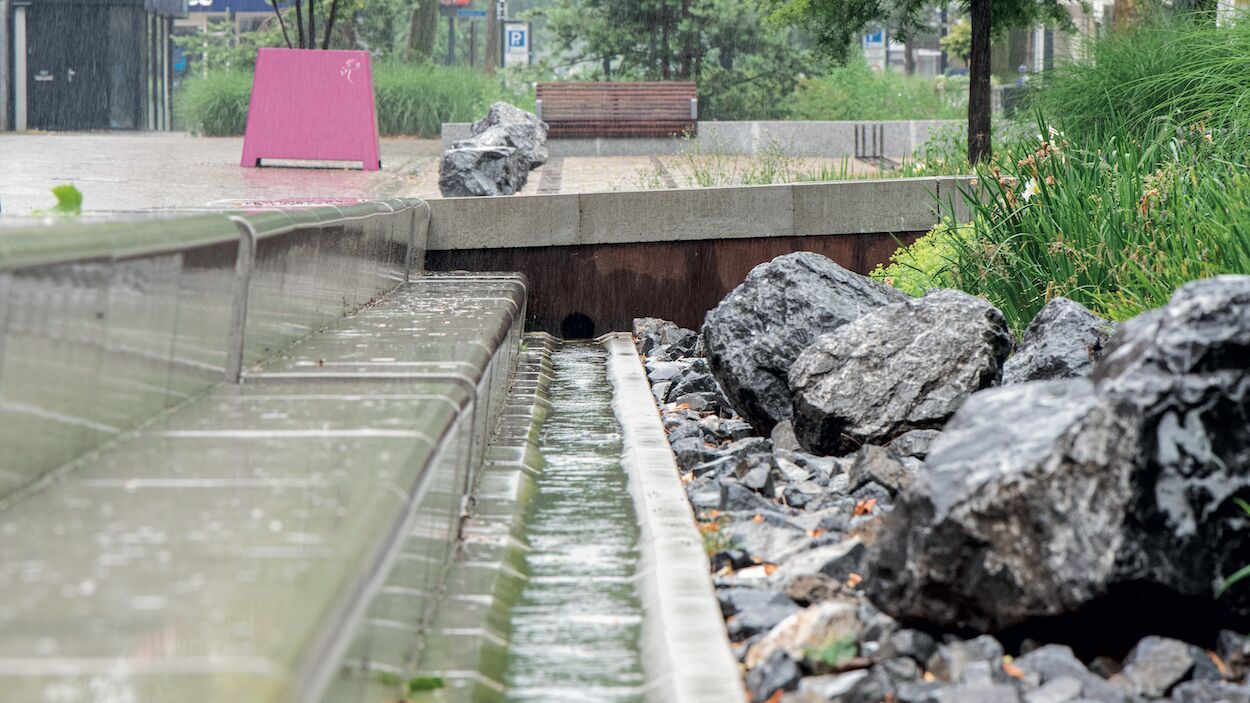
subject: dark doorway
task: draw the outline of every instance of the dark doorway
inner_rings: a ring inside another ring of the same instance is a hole
[[[28,123],[31,128],[53,130],[105,129],[109,127],[108,77],[104,68],[109,52],[107,6],[78,4],[41,3],[31,5],[28,12]]]

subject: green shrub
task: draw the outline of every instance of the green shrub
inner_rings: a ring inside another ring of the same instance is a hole
[[[1039,81],[1031,100],[1057,125],[1078,140],[1123,132],[1133,138],[1145,138],[1162,124],[1190,124],[1206,119],[1209,126],[1226,126],[1229,121],[1245,123],[1250,103],[1250,20],[1217,28],[1206,14],[1167,17],[1160,13],[1129,29],[1088,44],[1086,60],[1058,67]]]
[[[1177,287],[1191,280],[1226,273],[1250,273],[1250,169],[1245,158],[1249,144],[1237,132],[1198,125],[1169,130],[1151,139],[1134,139],[1124,134],[1087,146],[1077,146],[1042,123],[1039,135],[1020,141],[997,155],[992,165],[978,168],[977,185],[964,198],[973,215],[966,237],[952,238],[954,253],[942,276],[951,286],[984,296],[1000,308],[1018,332],[1047,301],[1057,296],[1069,297],[1112,319],[1121,320],[1165,303]]]
[[[442,123],[471,121],[480,118],[493,101],[506,100],[526,109],[533,109],[534,99],[532,92],[520,95],[505,93],[499,80],[468,69],[439,67],[430,65],[379,64],[374,70],[374,84],[380,134],[386,136],[409,135],[433,138],[440,135]],[[206,136],[236,136],[244,133],[252,80],[252,73],[244,71],[217,71],[190,79],[178,89],[176,107],[179,118],[190,131]]]
[[[895,72],[876,72],[861,59],[848,62],[845,66],[835,67],[824,76],[801,79],[793,100],[791,119],[814,120],[896,120],[919,119],[959,119],[966,116],[967,81],[958,79],[937,81]]]
[[[218,71],[188,79],[175,94],[175,108],[178,119],[190,131],[200,135],[213,137],[242,135],[246,126],[247,112],[252,80],[251,72],[239,71]]]
[[[957,243],[964,242],[971,233],[971,228],[941,224],[908,246],[901,247],[892,254],[888,265],[878,265],[869,275],[874,278],[913,296],[921,296],[931,289],[951,286],[949,268],[956,263]]]

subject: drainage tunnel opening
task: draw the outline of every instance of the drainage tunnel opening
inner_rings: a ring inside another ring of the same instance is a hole
[[[568,340],[581,339],[589,339],[593,337],[595,329],[594,321],[588,316],[579,312],[575,312],[570,314],[563,319],[560,325],[561,337]]]

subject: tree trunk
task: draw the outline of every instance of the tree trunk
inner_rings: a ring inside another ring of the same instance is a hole
[[[670,59],[671,55],[670,49],[669,26],[668,22],[664,21],[661,28],[661,75],[663,80],[671,80],[671,63]]]
[[[991,0],[970,0],[971,29],[971,54],[969,60],[969,73],[970,77],[968,115],[968,159],[972,163],[987,161],[991,155],[990,131],[991,125]]]
[[[495,72],[500,50],[500,36],[501,29],[498,17],[498,10],[496,0],[490,0],[487,4],[487,27],[484,52],[483,71],[490,76]]]
[[[905,75],[914,75],[916,67],[914,50],[910,35],[903,37],[905,49],[904,55]]]
[[[419,0],[410,13],[407,50],[410,58],[428,58],[432,60],[438,25],[438,0]]]

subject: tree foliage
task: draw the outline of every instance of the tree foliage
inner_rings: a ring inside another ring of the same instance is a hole
[[[931,0],[768,0],[775,18],[804,28],[813,35],[822,54],[843,63],[862,32],[871,25],[886,25],[900,36],[911,36],[926,24],[935,3]],[[1013,27],[1039,22],[1070,28],[1071,20],[1067,6],[1060,0],[960,0],[959,5],[971,16],[969,45],[970,89],[968,112],[968,158],[974,162],[985,160],[990,153],[990,38]]]
[[[794,30],[765,21],[767,14],[760,0],[562,0],[544,11],[548,31],[566,59],[575,64],[585,63],[587,76],[607,80],[691,80],[698,83],[702,117],[718,119],[780,116],[799,76],[810,67],[809,52],[801,47]]]

